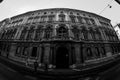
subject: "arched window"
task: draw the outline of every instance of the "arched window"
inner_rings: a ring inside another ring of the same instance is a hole
[[[106,56],[106,53],[104,47],[101,47],[100,51],[102,55],[102,56]]]
[[[84,19],[86,23],[87,24],[91,24],[90,21],[90,19],[86,17]]]
[[[70,17],[70,21],[73,23],[77,22],[76,21],[76,17],[77,16],[73,15],[68,16]]]
[[[34,26],[31,26],[30,30],[28,30],[28,34],[26,39],[28,40],[32,40],[33,38],[34,30]]]
[[[46,29],[45,30],[44,38],[47,39],[51,39],[52,37],[52,31],[53,33],[52,25],[47,25]]]
[[[64,27],[66,26],[64,25],[58,25],[60,26],[57,30],[57,36],[58,38],[67,39],[68,37],[68,29]]]
[[[95,24],[95,20],[94,19],[90,19],[91,22],[94,26]]]
[[[39,25],[36,30],[36,32],[34,40],[41,40],[42,38],[43,30],[43,26]]]
[[[28,47],[24,47],[23,50],[22,56],[28,56]]]
[[[95,34],[96,40],[102,40],[102,37],[100,31],[97,29],[95,29]]]
[[[8,34],[10,36],[6,37],[9,39],[13,39],[17,31],[17,29],[13,29],[9,31]]]
[[[81,31],[82,35],[82,39],[87,40],[88,40],[88,32],[84,26],[83,26]]]
[[[45,22],[47,20],[47,16],[46,15],[42,15],[44,16],[41,16],[40,22]]]
[[[95,31],[91,28],[89,28],[89,31],[92,37],[92,40],[96,40],[95,33]]]
[[[25,36],[27,32],[27,27],[24,27],[24,28],[21,33],[20,38],[22,40],[26,39],[25,38]]]
[[[15,56],[21,56],[22,48],[21,46],[17,46]]]
[[[10,34],[11,36],[10,30],[7,30],[5,39],[10,39]]]
[[[59,20],[60,22],[64,22],[65,20],[65,16],[62,12],[60,15],[59,13]]]
[[[82,24],[83,24],[83,18],[81,16],[77,16],[78,22]]]
[[[80,31],[81,30],[77,29],[77,26],[73,26],[73,27],[72,31],[74,35],[74,39],[77,40],[79,40],[80,35]]]
[[[48,22],[53,22],[55,17],[55,15],[49,15],[48,18]]]
[[[93,56],[91,48],[87,48],[86,51],[87,59],[91,59]]]
[[[2,37],[2,39],[6,39],[7,33],[7,31],[4,31]]]
[[[3,39],[4,33],[5,32],[1,32],[1,34],[0,38]]]
[[[98,47],[95,47],[95,53],[96,57],[100,57],[100,53]]]
[[[113,55],[115,52],[115,50],[113,45],[111,45],[112,53]]]

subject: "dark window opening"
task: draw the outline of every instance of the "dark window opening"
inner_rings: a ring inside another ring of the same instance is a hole
[[[33,47],[31,57],[36,57],[37,55],[37,47]]]

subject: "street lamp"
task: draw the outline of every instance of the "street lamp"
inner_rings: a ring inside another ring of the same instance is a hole
[[[115,0],[119,5],[120,5],[120,0]]]
[[[4,0],[0,0],[0,4],[2,1]]]

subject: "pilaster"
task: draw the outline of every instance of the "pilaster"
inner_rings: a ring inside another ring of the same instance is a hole
[[[76,44],[75,47],[76,60],[76,64],[80,64],[80,46]]]
[[[44,48],[45,47],[44,60],[45,65],[46,64],[49,64],[49,60],[50,50],[50,44],[45,44]]]

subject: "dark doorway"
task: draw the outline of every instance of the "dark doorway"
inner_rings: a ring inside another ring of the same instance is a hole
[[[56,52],[56,68],[58,69],[62,69],[69,68],[69,56],[68,49],[65,47],[59,47]]]

